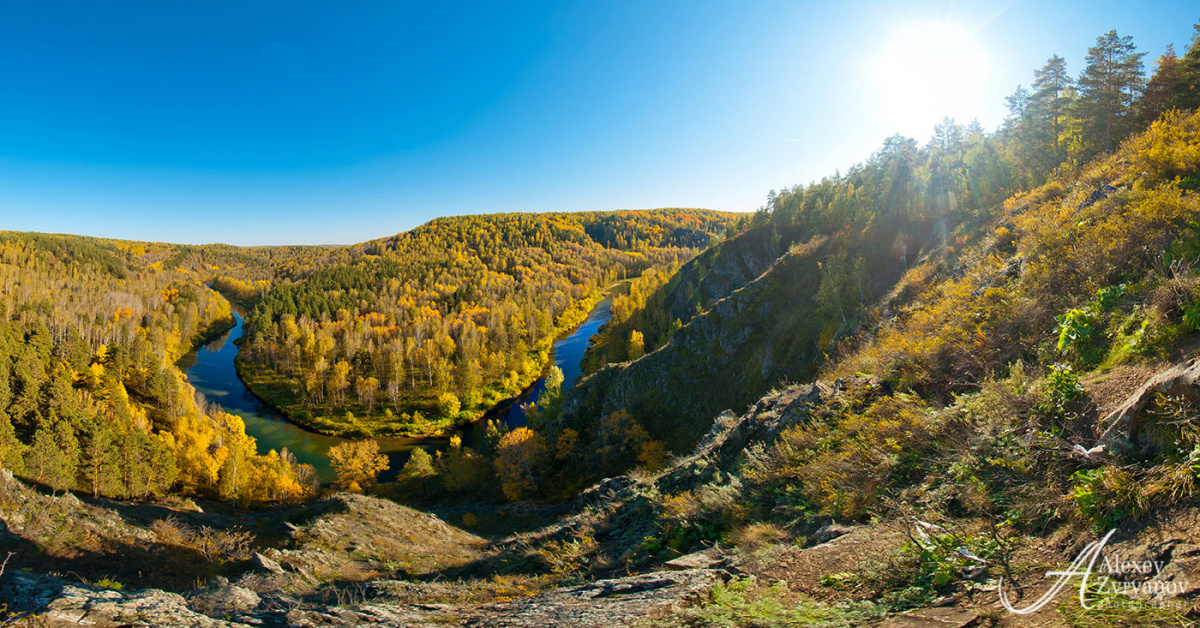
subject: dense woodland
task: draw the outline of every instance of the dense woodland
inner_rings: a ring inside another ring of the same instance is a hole
[[[582,321],[606,288],[625,277],[660,271],[691,258],[724,230],[731,216],[703,210],[669,209],[648,211],[557,214],[511,214],[441,218],[403,234],[338,251],[306,268],[290,268],[302,280],[282,283],[263,295],[247,321],[248,333],[238,362],[251,388],[306,426],[332,434],[430,434],[477,417],[497,402],[515,396],[545,372],[553,340]]]
[[[248,281],[267,281],[270,266],[283,259],[317,254],[306,247],[243,249],[221,245],[187,246],[7,232],[0,235],[0,459],[6,468],[55,490],[79,490],[90,494],[132,498],[152,497],[175,491],[233,499],[292,499],[311,489],[312,469],[302,468],[285,452],[257,453],[254,440],[246,436],[241,420],[199,401],[174,362],[204,339],[232,324],[229,302],[204,284],[215,272],[246,277]]]

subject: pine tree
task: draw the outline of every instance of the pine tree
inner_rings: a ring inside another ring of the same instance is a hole
[[[1089,49],[1086,65],[1078,81],[1080,91],[1077,102],[1078,115],[1084,122],[1085,159],[1101,152],[1111,152],[1117,143],[1132,131],[1136,122],[1135,107],[1145,84],[1145,78],[1142,59],[1146,53],[1138,53],[1131,36],[1120,36],[1114,30],[1099,37],[1095,46]]]
[[[1035,80],[1032,85],[1033,91],[1030,97],[1029,107],[1041,140],[1040,157],[1047,174],[1065,160],[1066,156],[1061,143],[1066,118],[1070,104],[1070,95],[1073,82],[1067,73],[1066,60],[1054,54],[1041,69],[1034,71]]]
[[[421,484],[423,492],[427,493],[427,479],[436,476],[437,472],[434,468],[432,456],[422,448],[418,447],[413,449],[408,460],[400,472],[398,477],[402,480],[417,480]]]
[[[9,417],[4,411],[0,409],[0,466],[16,473],[24,473],[24,455],[26,447],[19,441]]]
[[[1144,123],[1148,124],[1154,121],[1163,113],[1173,107],[1174,92],[1182,77],[1179,61],[1174,51],[1173,46],[1169,45],[1165,53],[1157,60],[1154,74],[1148,83],[1142,96],[1141,107],[1141,114]]]
[[[118,472],[119,452],[116,433],[107,417],[94,412],[91,416],[85,418],[81,448],[81,468],[84,486],[90,491],[93,497],[98,497],[102,494],[112,494],[120,489],[121,479]]]
[[[55,491],[67,490],[76,486],[76,476],[79,458],[79,446],[74,429],[52,410],[49,419],[40,426],[35,433],[32,445],[26,453],[26,468],[32,473],[35,480],[48,486]]]
[[[1189,50],[1178,62],[1178,67],[1179,76],[1172,90],[1172,107],[1187,110],[1200,108],[1200,21],[1194,27],[1194,34]]]

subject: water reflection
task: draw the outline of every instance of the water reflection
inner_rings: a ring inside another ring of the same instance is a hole
[[[182,358],[179,364],[193,386],[210,401],[243,418],[247,433],[256,439],[259,453],[286,448],[295,455],[299,462],[314,465],[322,481],[330,481],[334,478],[326,456],[329,449],[345,439],[309,432],[292,423],[281,413],[265,405],[249,391],[237,376],[234,360],[239,349],[235,342],[243,333],[244,310],[235,306],[234,313],[236,324],[230,331]],[[583,324],[554,345],[554,363],[564,372],[564,390],[568,389],[580,375],[580,363],[593,335],[610,317],[610,299],[605,299],[594,308]],[[379,438],[380,448],[390,459],[390,469],[380,479],[393,479],[399,469],[407,460],[409,450],[419,446],[435,448],[445,447],[448,438]],[[490,412],[488,416],[501,419],[510,426],[525,425],[525,414],[522,404],[535,401],[544,389],[544,380],[538,380],[518,400]],[[464,443],[478,447],[483,438],[485,419],[467,427],[461,432]]]

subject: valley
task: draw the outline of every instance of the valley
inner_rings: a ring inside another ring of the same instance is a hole
[[[1111,31],[1096,38],[1076,79],[1055,54],[1005,101],[1009,114],[995,129],[944,117],[926,142],[895,134],[853,167],[769,192],[758,211],[739,213],[694,208],[458,214],[433,218],[399,233],[344,245],[250,246],[183,244],[0,230],[0,626],[257,626],[750,628],[790,626],[904,628],[1200,626],[1200,125],[1200,27],[1183,52],[1168,47],[1148,75],[1131,38]]]
[[[247,435],[256,440],[259,454],[287,449],[299,463],[311,465],[322,482],[331,482],[334,478],[327,454],[330,448],[347,439],[310,432],[293,423],[283,414],[259,400],[241,381],[236,370],[237,341],[242,337],[246,311],[235,303],[232,309],[236,322],[230,330],[180,359],[179,366],[198,393],[244,421]],[[538,379],[517,397],[501,403],[484,414],[480,419],[456,429],[455,434],[432,438],[379,438],[380,451],[388,457],[390,470],[381,476],[384,481],[393,480],[414,447],[445,449],[451,436],[457,436],[471,447],[481,448],[488,420],[496,420],[511,428],[525,425],[523,405],[536,403],[545,386],[545,377]],[[609,318],[610,299],[606,298],[596,305],[581,324],[554,344],[551,351],[553,365],[563,372],[563,390],[569,390],[580,374],[580,364],[592,336]]]

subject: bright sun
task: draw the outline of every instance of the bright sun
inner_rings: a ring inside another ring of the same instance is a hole
[[[971,30],[962,24],[944,21],[906,23],[896,27],[872,64],[873,77],[879,96],[880,114],[886,121],[890,130],[923,140],[928,138],[934,125],[947,116],[955,117],[960,123],[966,123],[980,115],[984,102],[982,95],[989,74],[988,59]]]

